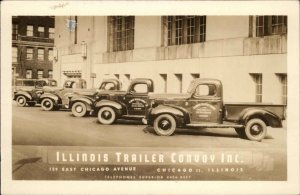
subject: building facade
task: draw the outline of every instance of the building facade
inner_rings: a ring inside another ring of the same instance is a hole
[[[30,79],[45,78],[53,78],[53,57],[54,35],[54,17],[48,16],[17,16],[12,18],[12,54],[13,78],[26,78]]]
[[[55,38],[54,67],[53,74],[60,84],[69,77],[79,77],[87,80],[88,87],[98,87],[101,81],[106,78],[118,78],[123,84],[124,90],[129,85],[130,79],[144,77],[153,79],[155,85],[154,90],[158,93],[172,93],[185,92],[191,80],[195,78],[216,78],[223,82],[224,100],[228,102],[252,102],[287,103],[287,16],[125,16],[98,16],[94,17],[74,16],[57,16],[55,20],[56,33]]]

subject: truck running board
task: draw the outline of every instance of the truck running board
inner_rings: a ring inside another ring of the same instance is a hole
[[[195,127],[210,128],[241,128],[245,126],[238,124],[210,124],[204,123],[200,124],[193,123],[185,125],[188,127]]]

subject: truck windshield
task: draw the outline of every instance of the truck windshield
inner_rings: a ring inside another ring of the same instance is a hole
[[[101,90],[116,90],[116,87],[113,83],[109,82],[104,82],[104,84],[103,82],[99,88]]]

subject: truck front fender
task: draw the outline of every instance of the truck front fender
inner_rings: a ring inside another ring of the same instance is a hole
[[[18,91],[14,96],[14,100],[16,100],[18,96],[25,96],[28,100],[32,100],[33,98],[31,94],[29,92],[25,91]]]
[[[152,125],[156,117],[162,114],[169,114],[175,117],[177,125],[180,126],[184,126],[185,123],[188,123],[189,119],[189,116],[187,111],[183,108],[175,106],[164,105],[160,105],[156,107],[150,110],[149,109],[148,119],[148,123]]]
[[[267,126],[276,127],[282,127],[282,123],[280,117],[279,117],[275,114],[267,110],[259,108],[245,108],[241,113],[241,115],[238,121],[238,123],[243,124],[245,125],[249,120],[254,118],[258,118],[262,120],[266,123]]]
[[[98,101],[95,105],[95,109],[98,110],[102,107],[107,106],[114,108],[118,113],[119,114],[123,113],[122,112],[122,105],[114,101],[108,100],[102,100]]]
[[[52,100],[53,100],[56,105],[60,103],[61,101],[61,100],[57,95],[50,93],[45,93],[41,95],[40,98],[41,101],[46,98],[48,98]]]
[[[91,98],[87,97],[73,96],[70,101],[70,107],[72,107],[74,103],[78,102],[82,102],[86,104],[87,108],[88,112],[89,111],[92,109],[93,103],[94,101],[96,101]]]

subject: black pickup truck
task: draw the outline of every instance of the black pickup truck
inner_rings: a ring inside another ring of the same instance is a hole
[[[111,93],[108,91],[113,91],[120,90],[122,86],[122,83],[117,79],[104,79],[98,89],[84,90],[74,92],[73,96],[71,97],[69,102],[69,106],[71,109],[73,115],[77,117],[82,117],[86,115],[88,114],[86,113],[92,113],[93,109],[94,102],[100,98],[105,98],[107,94],[107,93]]]
[[[186,128],[190,127],[195,128],[234,128],[239,136],[254,141],[261,141],[266,135],[268,126],[276,128],[282,127],[282,122],[285,118],[285,105],[279,105],[260,103],[231,103],[227,104],[223,102],[223,91],[222,84],[219,80],[213,79],[194,79],[191,83],[186,94],[152,94],[150,97],[151,103],[151,107],[148,111],[145,120],[148,124],[154,126],[155,132],[159,135],[166,136],[174,134],[177,127],[181,127]]]
[[[45,92],[45,88],[50,88],[58,86],[56,80],[52,79],[17,79],[16,82],[15,86],[13,86],[13,100],[15,100],[16,101],[18,106],[23,107],[27,105],[30,106],[35,106],[36,104],[40,104],[41,101],[40,96]]]
[[[45,93],[40,97],[43,110],[48,111],[55,110],[63,108],[66,109],[70,109],[71,107],[71,99],[75,96],[81,95],[88,96],[92,96],[98,90],[106,89],[109,90],[114,90],[119,88],[120,83],[118,81],[116,84],[115,80],[109,79],[103,81],[100,85],[99,89],[87,89],[86,86],[86,81],[83,79],[67,79],[64,84],[63,87],[49,88],[50,89],[45,88]],[[79,108],[76,109],[79,110]]]
[[[97,100],[93,103],[92,107],[93,111],[97,114],[99,122],[108,125],[114,123],[115,120],[119,118],[126,119],[131,119],[140,120],[144,118],[147,110],[149,107],[149,93],[154,91],[153,81],[151,79],[141,78],[137,78],[132,80],[127,90],[128,91],[102,91],[97,94]]]

